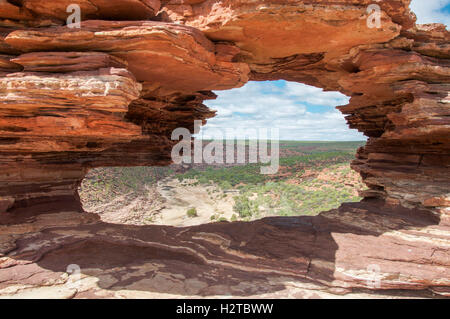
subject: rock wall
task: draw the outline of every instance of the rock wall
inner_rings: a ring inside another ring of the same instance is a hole
[[[144,230],[135,229],[112,240],[101,236],[118,228],[63,213],[68,210],[82,211],[75,189],[91,167],[115,165],[166,165],[170,163],[171,131],[178,126],[193,129],[193,119],[206,120],[216,114],[203,104],[203,100],[216,98],[212,90],[225,90],[242,86],[248,81],[276,80],[281,79],[309,84],[328,90],[339,91],[351,97],[349,105],[337,107],[346,115],[349,125],[370,137],[367,145],[358,151],[353,165],[370,189],[364,193],[367,203],[341,209],[311,220],[303,218],[245,224],[235,231],[223,225],[200,227],[185,235],[194,241],[205,241],[203,258],[194,257],[193,263],[251,272],[253,258],[267,263],[266,272],[281,275],[313,279],[328,287],[349,288],[374,288],[366,284],[368,266],[375,258],[383,269],[385,284],[376,289],[429,289],[448,292],[450,269],[448,216],[450,204],[450,35],[443,25],[416,25],[407,0],[387,0],[377,3],[381,8],[379,27],[368,27],[370,0],[273,0],[269,1],[203,0],[66,0],[62,1],[13,0],[0,2],[0,221],[4,226],[0,238],[0,268],[31,267],[28,278],[41,274],[43,269],[61,272],[45,261],[65,246],[69,255],[78,250],[80,255],[111,249],[111,268],[119,253],[116,240],[138,249],[149,239]],[[66,26],[67,8],[74,3],[81,7],[81,27]],[[183,249],[192,252],[191,244],[174,234],[165,247],[173,251]],[[239,237],[247,232],[257,236],[253,244],[266,246],[266,253],[241,245]],[[24,281],[0,270],[0,288]],[[297,240],[310,240],[317,250],[299,249]],[[231,236],[232,250],[227,250],[216,239]],[[35,240],[54,244],[53,249],[27,244]],[[42,230],[63,225],[69,228],[55,232]],[[271,237],[283,249],[277,250],[268,244]],[[284,236],[285,227],[301,227]],[[77,225],[88,222],[97,225],[81,229]],[[45,215],[50,211],[59,211],[61,216]],[[76,248],[71,240],[85,243]],[[273,260],[286,260],[280,265],[275,265]]]
[[[0,221],[7,225],[0,225],[0,298],[196,298],[200,297],[243,298],[338,298],[342,296],[353,298],[426,298],[450,296],[450,223],[437,221],[428,212],[389,207],[378,201],[363,203],[345,204],[337,210],[322,213],[318,216],[276,217],[250,222],[214,223],[184,228],[152,225],[142,226],[110,224],[97,221],[98,215],[76,213],[65,205],[62,211]]]
[[[4,207],[28,205],[32,202],[74,196],[77,186],[89,168],[110,165],[168,165],[171,146],[170,133],[176,127],[192,128],[194,119],[206,119],[215,115],[201,103],[216,96],[210,91],[236,88],[251,80],[289,80],[338,91],[351,97],[350,105],[338,107],[347,117],[349,125],[370,137],[366,147],[359,151],[352,167],[360,172],[370,189],[363,196],[381,198],[409,207],[425,207],[442,212],[449,206],[449,81],[449,32],[441,25],[416,26],[406,0],[383,1],[379,27],[368,27],[370,1],[271,1],[262,3],[251,1],[140,1],[136,0],[104,1],[59,1],[55,3],[29,0],[1,2],[0,7],[0,61],[1,65],[0,94],[2,105],[0,112],[0,193]],[[67,9],[72,2],[80,5],[82,22],[80,28],[66,27]]]

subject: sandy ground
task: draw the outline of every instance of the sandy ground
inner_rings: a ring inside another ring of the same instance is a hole
[[[202,185],[194,185],[195,180],[185,180],[181,182],[177,179],[171,178],[167,178],[160,181],[153,187],[148,187],[146,194],[130,200],[130,194],[125,194],[116,198],[107,204],[85,207],[87,211],[100,214],[102,220],[109,223],[142,225],[151,224],[179,226],[177,227],[199,225],[216,221],[220,218],[225,218],[229,221],[235,213],[233,210],[234,202],[233,197],[239,193],[236,191],[224,192],[218,187],[214,185],[206,187]],[[197,217],[188,217],[187,212],[191,207],[197,210]],[[210,218],[213,216],[217,217],[214,219]]]
[[[153,222],[155,213],[164,207],[164,205],[155,187],[147,187],[145,194],[137,197],[131,196],[131,194],[125,194],[117,197],[113,200],[105,204],[97,205],[89,205],[91,206],[83,205],[86,211],[99,214],[101,218],[101,220],[109,223],[120,224],[130,224],[139,225],[152,224]]]
[[[157,191],[164,200],[164,208],[160,210],[156,215],[154,224],[178,226],[190,226],[203,224],[212,222],[211,216],[221,217],[230,220],[234,213],[233,210],[234,201],[233,197],[237,193],[225,193],[216,186],[209,186],[205,187],[201,185],[192,185],[196,181],[190,180],[185,180],[181,182],[177,179],[165,179],[157,183]],[[187,210],[190,208],[196,208],[198,217],[187,217]]]
[[[95,205],[88,201],[83,204],[87,211],[99,214],[102,220],[109,223],[120,224],[145,225],[153,224],[162,225],[169,225],[178,227],[191,226],[209,223],[225,219],[231,222],[233,214],[239,219],[233,208],[235,203],[233,197],[239,195],[239,190],[222,191],[216,184],[207,186],[198,184],[196,180],[184,180],[180,182],[177,178],[167,177],[150,186],[138,194],[124,194],[107,203]],[[355,172],[349,170],[347,165],[336,168],[326,168],[320,171],[308,170],[303,174],[303,178],[315,178],[318,182],[325,181],[342,183],[352,191],[354,196],[358,196],[358,190],[363,187],[360,176]],[[197,212],[197,217],[187,217],[187,211],[194,207]],[[300,178],[286,179],[287,183],[300,184]],[[315,191],[326,187],[304,186],[308,190]],[[262,206],[259,218],[269,216]],[[256,194],[249,199],[256,199]]]

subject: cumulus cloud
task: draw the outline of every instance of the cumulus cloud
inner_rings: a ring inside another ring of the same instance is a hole
[[[251,128],[255,129],[264,128],[279,128],[280,138],[284,140],[321,140],[334,141],[365,140],[364,136],[355,130],[349,130],[343,115],[334,106],[348,104],[348,98],[337,92],[324,92],[320,89],[301,84],[281,81],[274,82],[250,82],[241,88],[225,91],[215,92],[218,96],[217,100],[206,102],[209,107],[218,111],[217,116],[209,120],[206,126],[202,128],[200,136],[210,139],[217,129],[224,131],[228,128],[236,131],[240,129]],[[238,136],[239,139],[245,136]]]
[[[450,25],[450,0],[412,0],[410,8],[416,15],[418,19],[417,23],[421,24],[432,23],[442,23],[448,26]]]
[[[337,92],[324,92],[320,89],[300,84],[281,81],[275,82],[251,82],[241,88],[228,91],[217,92],[218,98],[214,101],[206,101],[208,106],[218,111],[217,117],[209,120],[207,125],[202,129],[202,133],[206,139],[216,129],[224,131],[228,128],[235,130],[249,128],[280,128],[280,138],[286,140],[326,140],[333,141],[356,140],[365,140],[364,136],[360,133],[347,127],[344,117],[334,106],[347,104],[348,98]],[[411,9],[417,15],[418,23],[443,23],[450,26],[450,0],[412,0]]]
[[[336,106],[348,103],[348,98],[340,93],[338,92],[324,92],[320,89],[315,87],[304,85],[299,85],[296,83],[291,82],[287,82],[285,85],[286,95],[293,97],[305,103],[316,105]]]

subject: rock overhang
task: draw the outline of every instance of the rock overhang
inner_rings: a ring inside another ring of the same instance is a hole
[[[3,74],[1,145],[10,163],[16,153],[22,156],[28,152],[32,163],[45,166],[46,155],[55,164],[59,157],[67,159],[67,152],[74,152],[73,164],[89,167],[114,162],[105,160],[106,154],[119,153],[124,149],[133,149],[136,153],[126,165],[151,165],[155,155],[159,163],[169,163],[170,131],[180,125],[193,129],[193,118],[205,120],[215,114],[202,105],[203,100],[215,97],[211,90],[225,90],[244,85],[249,80],[290,80],[341,92],[351,97],[350,104],[338,108],[345,114],[349,125],[370,137],[368,145],[360,151],[353,165],[363,176],[371,189],[366,195],[387,198],[407,206],[414,206],[446,201],[448,180],[442,176],[448,166],[435,167],[438,159],[448,164],[448,115],[447,100],[449,71],[449,32],[439,25],[416,26],[414,16],[408,8],[409,0],[393,0],[380,2],[380,26],[368,25],[371,1],[267,1],[263,3],[251,1],[167,1],[160,4],[156,1],[121,0],[113,5],[104,1],[78,1],[84,19],[79,28],[64,27],[68,4],[63,1],[56,4],[26,0],[0,5],[3,23],[0,60]],[[386,158],[419,158],[418,162],[407,162],[399,168]],[[416,181],[406,190],[409,176],[416,173],[423,186],[419,191]],[[142,21],[139,11],[153,21]],[[135,145],[146,145],[147,150],[136,150]],[[8,181],[1,194],[9,194]],[[404,139],[417,149],[401,144]],[[39,153],[39,162],[32,160]],[[160,145],[150,145],[157,140]]]
[[[70,259],[74,251],[84,256],[88,268],[91,251],[112,250],[104,262],[113,267],[125,261],[116,254],[125,245],[139,257],[144,246],[160,247],[162,242],[169,251],[184,247],[214,269],[221,264],[234,276],[243,269],[294,277],[298,282],[306,278],[327,287],[375,289],[366,283],[371,278],[367,266],[376,261],[383,273],[381,289],[428,289],[448,293],[450,265],[448,261],[449,233],[448,223],[450,182],[449,33],[443,25],[416,25],[407,0],[380,1],[381,28],[370,28],[367,24],[369,0],[295,0],[251,1],[179,0],[57,1],[19,0],[0,3],[0,275],[11,285],[17,284],[5,268],[36,262],[54,277],[56,265],[49,250]],[[170,163],[171,133],[177,127],[193,128],[194,119],[205,120],[215,115],[202,102],[216,97],[211,91],[236,88],[251,80],[275,80],[279,79],[300,82],[343,93],[351,97],[350,104],[339,107],[350,126],[370,137],[366,146],[359,149],[351,166],[360,173],[368,186],[363,203],[344,205],[338,210],[311,217],[272,219],[250,223],[204,225],[187,230],[158,227],[129,228],[98,223],[96,216],[69,212],[81,210],[76,189],[90,167],[103,166],[166,165]],[[68,4],[80,4],[83,21],[79,30],[65,27]],[[232,247],[210,244],[210,236],[225,239]],[[50,244],[44,253],[34,242]],[[178,272],[188,267],[170,265]],[[25,250],[31,260],[22,259]]]

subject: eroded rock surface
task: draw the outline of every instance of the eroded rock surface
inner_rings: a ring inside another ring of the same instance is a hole
[[[0,213],[3,262],[1,280],[3,295],[28,278],[37,278],[35,284],[41,288],[49,277],[60,281],[57,259],[73,250],[92,268],[88,260],[97,251],[110,251],[111,271],[126,272],[127,257],[117,261],[120,251],[145,249],[151,261],[165,242],[171,247],[162,258],[170,261],[172,270],[190,266],[189,261],[212,272],[212,280],[219,282],[228,275],[243,283],[242,271],[248,278],[253,260],[260,257],[269,270],[254,280],[267,280],[268,272],[288,278],[305,277],[330,287],[349,288],[368,288],[363,283],[369,260],[375,259],[383,272],[383,289],[428,289],[445,292],[449,285],[448,219],[450,202],[450,96],[450,34],[443,25],[416,25],[407,0],[387,0],[379,3],[382,10],[380,28],[372,28],[367,25],[369,0],[254,1],[176,0],[64,1],[50,2],[22,0],[0,2]],[[349,125],[370,137],[367,145],[359,150],[352,167],[359,172],[370,189],[363,194],[369,202],[375,202],[366,213],[347,206],[318,218],[274,219],[248,224],[220,224],[185,230],[121,227],[95,222],[84,226],[83,213],[64,219],[68,210],[81,211],[76,188],[91,167],[126,165],[166,165],[170,163],[171,133],[174,128],[183,127],[193,130],[193,119],[205,120],[215,115],[202,101],[215,98],[213,91],[240,87],[250,80],[280,80],[300,82],[343,93],[351,97],[350,104],[338,107],[346,116]],[[200,289],[179,292],[184,295],[216,295],[219,288],[211,282],[192,277],[180,270],[174,278],[191,278]],[[66,27],[67,5],[80,4],[83,21],[80,28]],[[248,251],[241,236],[254,233],[265,252]],[[129,287],[140,280],[129,279],[126,283],[99,284],[104,296],[117,296],[111,286]],[[235,248],[217,254],[217,235]],[[129,276],[145,277],[155,265],[148,260],[148,265]],[[35,224],[43,216],[55,222],[41,231]],[[12,275],[17,267],[31,267],[26,277]],[[101,233],[124,233],[107,241]],[[182,238],[195,241],[193,246],[169,238]],[[144,291],[158,281],[138,283]],[[34,230],[12,226],[24,222]],[[285,232],[284,227],[294,229],[299,222],[300,231]],[[57,211],[61,214],[42,215],[42,211]],[[206,233],[208,240],[198,239],[201,233]],[[276,245],[281,257],[268,245]],[[84,295],[67,293],[66,297]],[[89,278],[95,281],[95,270]],[[317,233],[326,233],[326,240]]]
[[[137,226],[100,223],[97,215],[70,211],[39,214],[1,226],[0,250],[0,297],[118,298],[155,297],[261,297],[282,298],[374,297],[431,297],[435,294],[446,295],[450,284],[449,223],[441,223],[426,212],[387,207],[378,201],[362,204],[345,204],[338,210],[329,211],[313,217],[273,217],[254,222],[218,223],[182,228],[163,226]],[[68,276],[70,265],[78,265],[80,272],[73,276]]]

